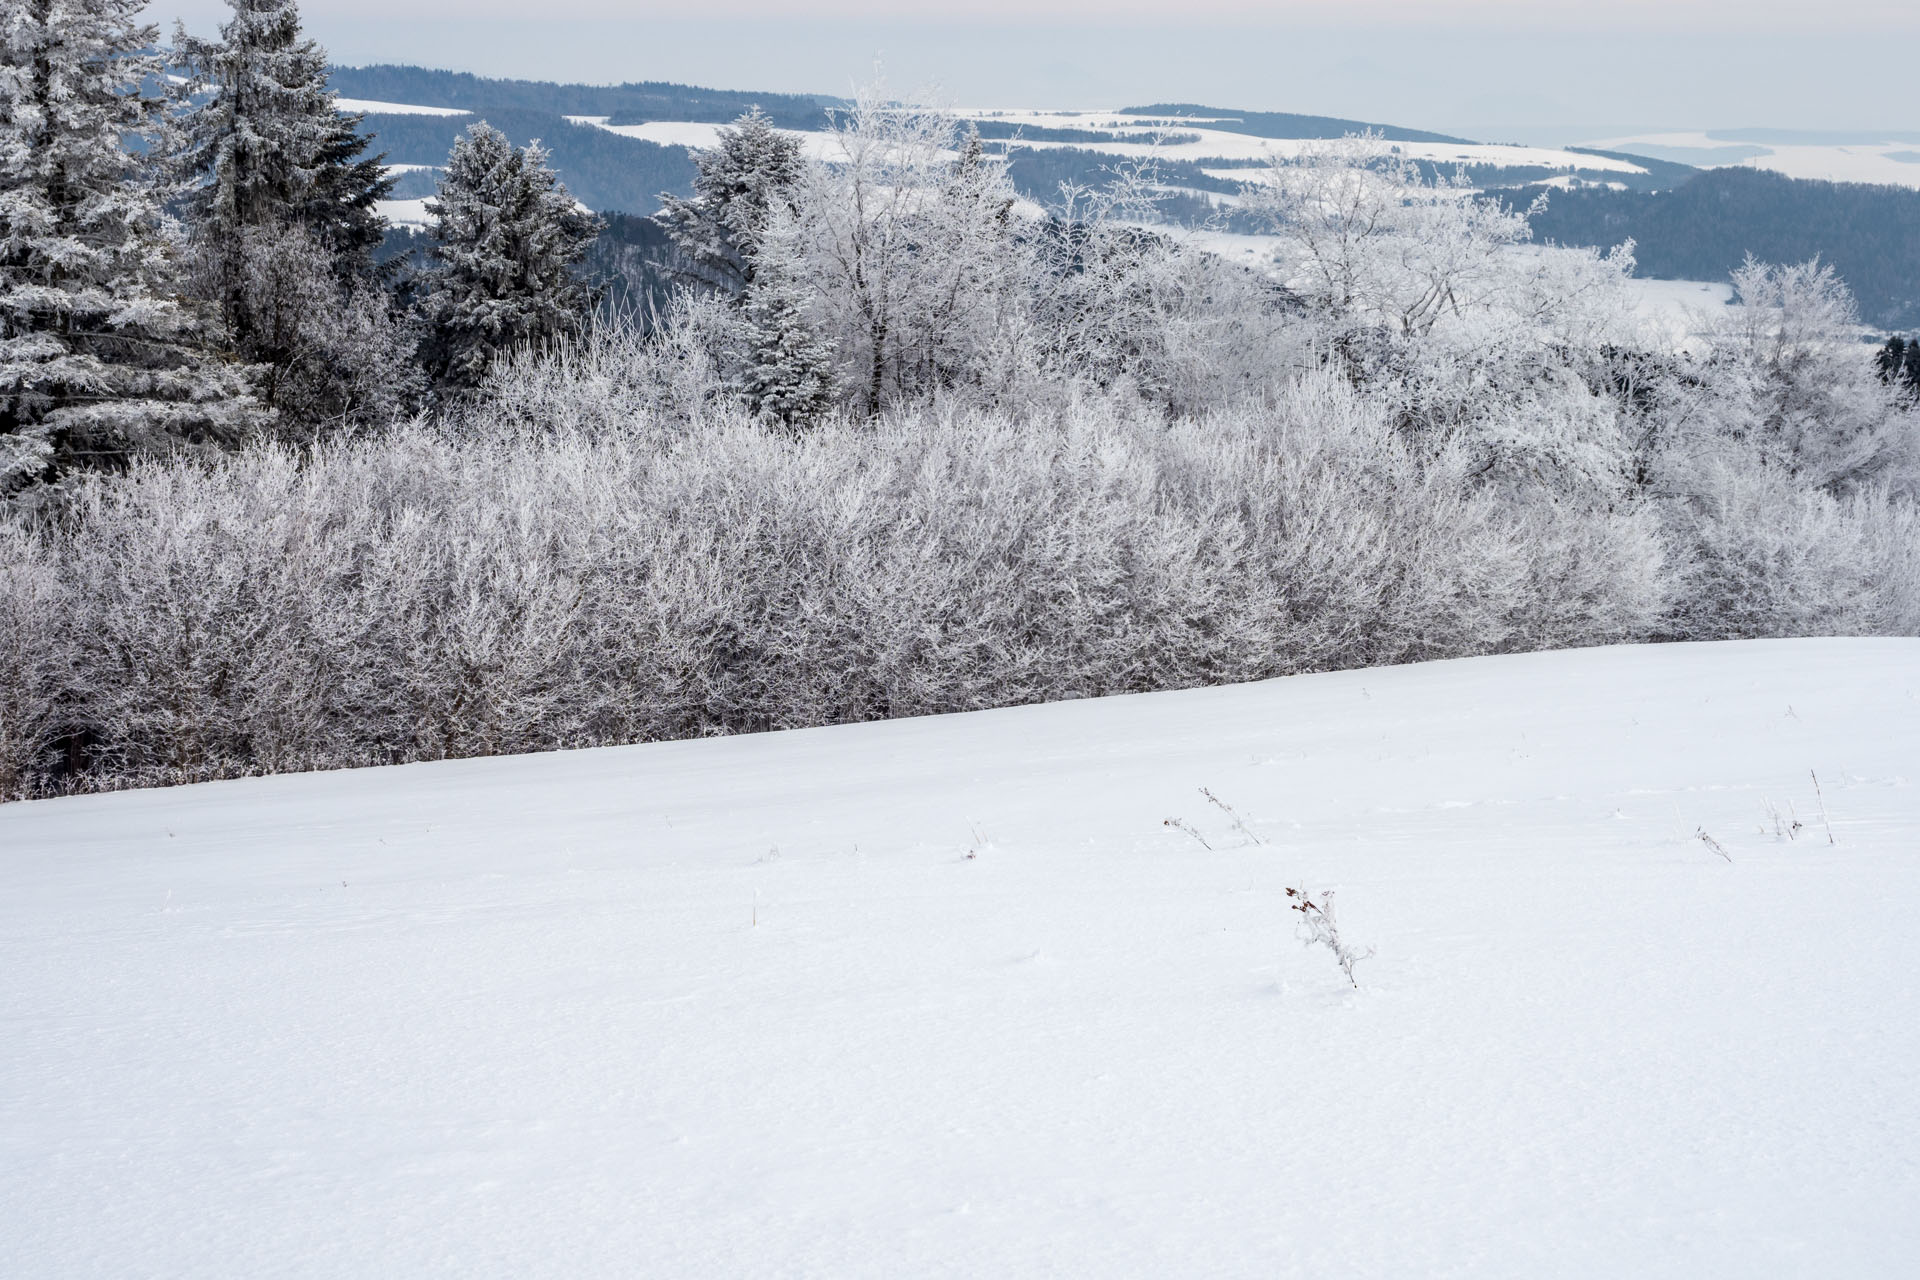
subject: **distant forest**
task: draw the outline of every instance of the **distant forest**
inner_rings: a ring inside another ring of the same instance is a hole
[[[1188,103],[1162,104],[1123,108],[1119,114],[1162,117],[1208,117],[1205,128],[1267,138],[1290,139],[1338,139],[1357,132],[1370,131],[1389,141],[1466,143],[1472,140],[1442,134],[1338,118],[1271,112],[1253,112]]]
[[[1546,212],[1532,218],[1535,240],[1573,246],[1609,246],[1630,238],[1635,241],[1639,275],[1656,278],[1722,280],[1750,254],[1767,262],[1799,262],[1818,256],[1848,283],[1868,324],[1889,329],[1920,328],[1920,191],[1896,187],[1797,180],[1763,170],[1727,168],[1704,171],[1672,190],[1653,193],[1588,189],[1552,193]],[[1517,205],[1531,199],[1531,193],[1515,192],[1507,198]]]
[[[592,209],[650,212],[659,207],[659,193],[690,191],[695,168],[687,150],[626,137],[589,125],[575,125],[558,115],[527,109],[488,107],[468,116],[378,114],[365,117],[361,131],[373,138],[373,149],[385,154],[388,164],[443,165],[454,142],[474,121],[483,119],[519,146],[538,138],[550,153],[550,164],[562,175],[573,195]],[[395,196],[432,194],[415,179]]]
[[[839,100],[821,96],[717,90],[655,82],[603,86],[480,78],[469,74],[409,66],[380,65],[365,67],[333,67],[330,73],[331,86],[344,97],[491,113],[504,108],[557,116],[578,115],[608,116],[614,124],[661,120],[725,123],[756,106],[782,128],[815,129],[823,126],[825,111]]]

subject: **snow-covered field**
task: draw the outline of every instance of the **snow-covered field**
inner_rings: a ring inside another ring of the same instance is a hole
[[[1317,143],[1303,140],[1273,139],[1207,127],[1203,121],[1131,117],[1107,111],[1038,111],[991,109],[955,109],[960,119],[990,121],[1031,129],[1069,129],[1103,135],[1099,138],[1070,141],[1022,140],[1020,145],[1038,150],[1067,148],[1100,152],[1120,158],[1204,162],[1212,160],[1263,162],[1273,157],[1291,158]],[[1383,153],[1391,150],[1444,165],[1545,166],[1583,175],[1588,181],[1602,181],[1609,173],[1644,173],[1645,169],[1629,162],[1557,149],[1493,144],[1464,144],[1384,141],[1377,144]],[[714,146],[721,124],[661,121],[615,126],[598,116],[568,116],[569,121],[664,145],[701,149]],[[783,130],[805,142],[811,155],[830,158],[836,153],[828,133]],[[1260,181],[1264,174],[1257,168],[1225,168],[1206,172],[1234,182]]]
[[[1648,328],[1648,338],[1675,350],[1688,346],[1706,329],[1709,318],[1732,300],[1732,283],[1683,280],[1668,280],[1634,277],[1625,282],[1637,315]]]
[[[335,100],[339,111],[375,114],[421,115],[449,117],[471,115],[470,111],[463,108],[448,108],[389,102],[376,100],[340,97]]]
[[[376,201],[374,207],[377,214],[393,225],[424,228],[432,224],[432,219],[427,210],[431,197],[408,199],[392,199]]]
[[[259,780],[0,807],[0,1273],[9,1276],[1626,1276],[1906,1277],[1920,1262],[1920,789],[1920,640],[1817,640],[1617,649],[1470,660],[1214,689],[734,739]],[[1356,989],[1294,938],[1283,887],[1335,888],[1349,938],[1373,949]],[[1241,815],[1257,845],[1200,788]]]

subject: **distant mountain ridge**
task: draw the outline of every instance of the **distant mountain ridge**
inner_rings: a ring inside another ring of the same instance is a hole
[[[1849,283],[1869,324],[1905,329],[1920,324],[1920,190],[1792,179],[1752,169],[1698,170],[1635,151],[1568,150],[1632,161],[1648,173],[1610,175],[1630,189],[1587,188],[1554,192],[1533,225],[1536,240],[1606,247],[1634,238],[1642,276],[1723,281],[1749,251],[1767,261],[1794,262],[1820,255]],[[665,121],[725,124],[756,106],[785,128],[817,131],[840,100],[819,96],[719,90],[655,82],[602,86],[494,79],[408,66],[333,67],[332,87],[344,97],[380,103],[457,109],[471,115],[369,114],[361,126],[390,164],[438,167],[467,126],[482,117],[520,145],[539,137],[574,196],[598,212],[645,215],[657,210],[661,193],[688,194],[694,173],[690,151],[569,121],[568,116],[600,117],[613,124]],[[1056,196],[1061,182],[1096,184],[1107,177],[1115,155],[1098,149],[1096,130],[1025,127],[986,120],[982,131],[1002,147],[1052,140],[1068,146],[1010,151],[1014,180],[1023,192],[1043,202]],[[1205,129],[1275,139],[1333,139],[1367,129],[1390,141],[1468,144],[1448,135],[1337,118],[1165,103],[1123,109],[1121,117],[1205,118]],[[1160,176],[1186,204],[1167,211],[1177,221],[1229,214],[1210,202],[1238,190],[1237,175],[1209,173],[1204,163],[1167,160]],[[1549,168],[1469,166],[1468,178],[1491,195],[1526,208],[1555,173]],[[605,254],[660,258],[668,249],[652,223],[617,218]],[[407,174],[405,197],[431,194],[432,174]]]
[[[640,82],[606,86],[478,77],[470,74],[403,65],[382,64],[364,67],[332,67],[329,73],[334,90],[347,98],[462,110],[483,114],[497,110],[542,112],[557,116],[604,116],[614,124],[657,120],[726,123],[756,106],[783,128],[818,129],[824,125],[826,111],[840,100],[817,96],[708,89],[662,82]]]
[[[1470,144],[1475,140],[1394,126],[1329,117],[1272,112],[1253,112],[1188,103],[1163,103],[1121,109],[1121,115],[1207,118],[1207,128],[1259,137],[1282,139],[1336,139],[1360,132],[1372,132],[1389,141]]]

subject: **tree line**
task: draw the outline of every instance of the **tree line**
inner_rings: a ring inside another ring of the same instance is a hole
[[[537,146],[513,147],[497,130],[476,122],[454,144],[438,189],[429,269],[398,282],[376,254],[387,228],[376,207],[393,188],[382,157],[368,155],[358,116],[337,112],[323,49],[303,35],[293,0],[233,0],[233,15],[213,41],[178,34],[164,52],[135,0],[26,0],[12,7],[0,47],[0,386],[0,495],[36,490],[76,469],[123,466],[132,458],[206,453],[264,436],[296,439],[396,420],[471,385],[494,353],[580,330],[589,296],[572,271],[599,227],[557,180]]]
[[[0,796],[781,728],[1197,685],[1351,666],[1587,644],[1823,634],[1920,634],[1920,413],[1906,372],[1912,348],[1861,344],[1853,296],[1827,263],[1739,263],[1733,304],[1670,329],[1635,309],[1632,252],[1539,244],[1534,217],[1359,137],[1328,140],[1248,174],[1239,209],[1269,236],[1270,261],[1241,264],[1155,217],[1165,186],[1147,162],[1033,208],[993,149],[950,114],[869,90],[806,141],[749,112],[696,157],[692,191],[621,231],[626,251],[678,283],[647,294],[645,327],[595,322],[573,260],[594,225],[529,151],[477,126],[448,163],[426,278],[388,285],[373,240],[383,176],[342,128],[286,0],[242,0],[220,40],[193,53],[195,94],[163,99],[126,0],[65,0],[70,85],[128,58],[113,91],[35,98],[31,76],[10,72],[4,176],[6,421],[15,497],[0,519]],[[9,68],[55,63],[53,37],[9,28]],[[271,66],[258,93],[239,68]],[[126,148],[142,127],[166,146]]]

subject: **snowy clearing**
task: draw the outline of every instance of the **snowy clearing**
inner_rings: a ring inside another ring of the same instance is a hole
[[[1212,117],[1141,117],[1106,111],[1039,111],[972,108],[957,110],[959,118],[1003,123],[1021,127],[1069,129],[1106,134],[1106,140],[1058,141],[1023,141],[1022,145],[1038,149],[1073,148],[1100,151],[1133,158],[1157,157],[1166,160],[1204,162],[1209,160],[1264,161],[1271,157],[1293,158],[1306,149],[1326,145],[1312,140],[1275,139],[1205,127]],[[1646,169],[1629,161],[1554,148],[1500,144],[1416,142],[1379,140],[1376,145],[1381,154],[1397,153],[1443,165],[1539,166],[1581,172],[1641,174]],[[1228,170],[1240,181],[1259,181],[1263,175],[1257,170]],[[1156,142],[1155,131],[1163,131],[1170,141]]]
[[[0,807],[1,904],[0,1275],[510,1275],[1899,1276],[1920,1256],[1920,1028],[1911,976],[1920,964],[1920,640],[1817,640],[1609,649],[1482,659],[795,733],[227,783]],[[1335,888],[1349,940],[1378,950],[1350,989],[1329,957],[1295,941],[1284,887]]]
[[[390,199],[373,202],[378,215],[395,226],[419,227],[423,228],[432,225],[433,220],[427,208],[432,197],[422,197],[411,199]]]
[[[958,118],[1046,128],[1066,128],[1102,134],[1104,138],[1072,141],[1022,140],[1019,145],[1033,150],[1066,149],[1100,152],[1120,158],[1202,162],[1211,161],[1263,162],[1274,157],[1291,158],[1323,142],[1280,140],[1200,127],[1183,120],[1164,130],[1173,141],[1156,141],[1151,121],[1104,112],[1087,113],[969,109],[956,111]],[[1556,149],[1495,144],[1455,144],[1381,141],[1377,147],[1382,154],[1396,152],[1443,165],[1541,166],[1585,173],[1642,173],[1645,169],[1626,161]],[[572,122],[663,145],[702,149],[714,146],[721,124],[661,121],[614,126],[601,116],[568,116]],[[813,158],[832,159],[838,152],[828,131],[780,131],[803,140]],[[1207,172],[1239,182],[1259,182],[1266,176],[1261,169],[1234,168]]]
[[[344,112],[375,114],[420,115],[452,117],[473,114],[467,109],[438,107],[341,97],[334,99],[337,109]]]

